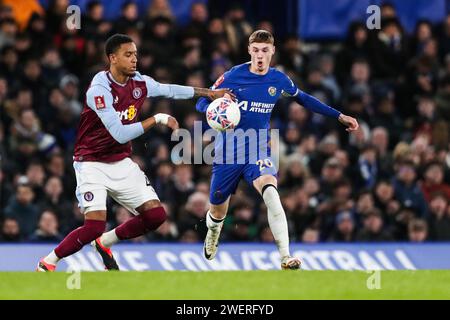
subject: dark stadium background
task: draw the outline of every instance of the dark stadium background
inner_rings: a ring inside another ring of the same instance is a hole
[[[208,87],[232,65],[247,62],[246,41],[250,32],[257,28],[269,29],[275,34],[277,51],[272,64],[282,69],[305,91],[358,119],[361,129],[351,136],[337,123],[310,113],[289,99],[279,100],[272,117],[274,127],[281,132],[279,188],[289,223],[291,240],[305,242],[450,241],[450,1],[392,1],[393,6],[381,1],[328,1],[187,1],[143,0],[134,2],[116,1],[71,1],[82,8],[81,30],[69,31],[65,26],[67,1],[4,0],[0,10],[0,174],[1,192],[0,215],[0,242],[56,242],[84,221],[77,207],[72,159],[73,145],[86,88],[95,73],[105,68],[104,41],[113,32],[127,33],[134,38],[139,48],[139,71],[163,82]],[[201,242],[205,235],[200,223],[208,206],[210,165],[173,165],[170,159],[170,132],[159,126],[133,143],[135,161],[145,170],[170,216],[169,220],[155,232],[134,242]],[[257,194],[243,183],[233,199],[223,234],[224,241],[273,242],[263,203]],[[184,128],[192,128],[194,120],[203,120],[203,116],[194,110],[195,101],[152,99],[144,103],[141,118],[160,112],[172,113]],[[368,30],[365,24],[367,4],[381,4],[382,30]],[[129,212],[111,201],[108,205],[108,227],[112,228],[129,218]],[[341,8],[339,16],[327,14]]]

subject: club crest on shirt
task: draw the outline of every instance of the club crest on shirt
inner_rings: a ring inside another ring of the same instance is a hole
[[[103,94],[102,96],[95,96],[94,98],[96,109],[104,109],[106,107],[105,102]]]
[[[134,98],[137,99],[139,99],[141,97],[142,93],[142,92],[141,88],[137,87],[133,89],[133,93],[132,93]]]
[[[275,87],[272,86],[268,88],[268,92],[271,96],[275,96],[276,95],[276,91],[277,91]]]
[[[87,201],[92,201],[94,197],[93,193],[91,192],[86,192],[84,195],[84,199]]]

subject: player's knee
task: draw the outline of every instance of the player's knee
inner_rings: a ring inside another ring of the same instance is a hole
[[[154,208],[145,211],[141,216],[142,219],[147,230],[154,230],[158,228],[159,226],[165,222],[167,218],[167,214],[162,206]]]
[[[261,176],[254,181],[254,185],[259,192],[260,190],[261,194],[264,192],[262,192],[265,186],[271,185],[275,187],[276,189],[277,185],[277,180],[274,176],[270,175],[265,175]]]

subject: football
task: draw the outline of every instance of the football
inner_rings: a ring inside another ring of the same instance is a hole
[[[209,104],[207,109],[206,114],[207,121],[210,127],[218,131],[222,131],[235,128],[239,124],[241,115],[240,110],[237,104],[231,100],[227,98],[218,98]]]

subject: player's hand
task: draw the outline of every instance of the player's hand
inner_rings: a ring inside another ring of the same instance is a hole
[[[173,117],[167,114],[161,113],[159,113],[153,116],[153,117],[156,124],[162,124],[172,129],[173,130],[177,130],[179,127],[179,125],[176,119]],[[145,126],[144,129],[145,131]]]
[[[357,130],[359,127],[359,125],[356,119],[352,117],[342,114],[339,115],[338,121],[348,128],[345,130],[349,132]]]
[[[173,131],[177,131],[175,130],[179,129],[179,125],[177,121],[174,117],[170,116],[168,119],[167,123],[167,127],[171,128]]]
[[[234,101],[236,100],[236,96],[235,95],[231,90],[227,88],[225,88],[221,89],[211,90],[210,99],[213,100],[223,97],[225,97]]]

